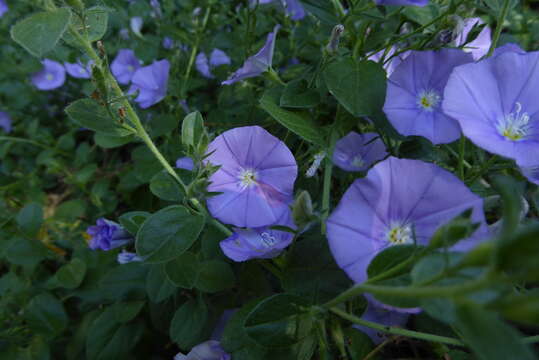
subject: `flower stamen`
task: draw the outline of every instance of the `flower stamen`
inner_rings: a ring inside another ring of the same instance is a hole
[[[256,172],[252,169],[242,169],[238,177],[239,181],[240,179],[240,184],[242,188],[243,189],[251,186],[255,184],[256,184],[257,176]]]
[[[529,126],[530,117],[527,112],[522,112],[522,105],[518,101],[515,105],[515,111],[498,120],[496,127],[499,133],[507,139],[512,141],[516,141],[523,140],[528,134],[530,130],[530,124]]]
[[[411,226],[408,224],[393,224],[390,228],[386,235],[386,239],[392,244],[408,244],[413,243],[412,230]]]
[[[440,102],[441,98],[441,96],[434,90],[423,90],[419,95],[417,99],[417,103],[420,108],[426,111],[433,111],[435,107],[437,107]]]

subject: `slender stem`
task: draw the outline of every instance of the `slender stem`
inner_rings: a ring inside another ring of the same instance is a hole
[[[337,307],[332,307],[328,310],[344,319],[356,324],[371,328],[381,332],[398,335],[419,339],[428,341],[460,346],[466,346],[463,342],[458,339],[447,337],[426,333],[409,330],[392,326],[386,326],[373,322],[362,319],[348,313]]]
[[[464,159],[466,142],[466,138],[462,134],[460,139],[459,146],[459,153],[458,170],[459,178],[464,181]]]
[[[329,148],[326,155],[324,169],[323,187],[322,202],[322,213],[321,230],[322,234],[326,234],[326,220],[329,215],[330,201],[331,179],[332,175],[333,165],[331,158],[332,158],[334,145],[336,141],[337,132],[333,126],[331,131]]]
[[[483,163],[479,171],[464,182],[468,183],[466,184],[470,184],[472,183],[479,178],[483,176],[483,175],[495,162],[498,158],[495,154],[490,159]]]
[[[282,280],[282,273],[278,267],[277,267],[267,260],[263,259],[260,259],[258,262],[261,266],[265,268],[270,272],[276,277],[280,280]]]
[[[339,16],[339,18],[344,18],[346,15],[344,8],[341,3],[340,0],[331,0],[332,3]]]
[[[413,253],[409,258],[388,270],[368,279],[365,283],[368,284],[372,284],[392,277],[399,274],[403,269],[405,269],[416,261],[420,255]]]
[[[445,149],[447,150],[454,156],[458,159],[459,159],[460,155],[454,150],[449,146],[445,145]],[[471,169],[472,167],[472,165],[464,159],[463,160],[463,164],[466,168]]]
[[[394,286],[372,285],[365,283],[357,285],[345,291],[322,306],[326,308],[331,307],[346,301],[364,293],[369,293],[377,295],[392,296],[407,298],[430,298],[451,297],[476,291],[486,287],[492,283],[492,276],[488,274],[478,279],[469,281],[462,284],[445,286]]]
[[[210,221],[213,226],[220,230],[227,236],[230,236],[234,233],[231,231],[224,225],[212,217],[210,215],[204,207],[197,199],[193,198],[189,200],[193,206],[206,217],[206,219]]]
[[[491,45],[487,54],[486,57],[490,57],[493,53],[496,47],[500,37],[503,26],[503,24],[508,13],[510,0],[504,0],[503,6],[499,16],[494,34],[493,38],[492,39]]]
[[[0,141],[4,140],[5,141],[9,141],[29,144],[49,150],[57,152],[63,155],[67,155],[67,153],[57,149],[40,143],[32,140],[17,137],[7,136],[0,136]]]
[[[100,67],[104,72],[106,79],[111,86],[115,95],[119,100],[126,111],[126,115],[128,119],[134,126],[138,137],[143,141],[169,174],[177,181],[186,193],[187,188],[181,179],[157,148],[144,128],[138,116],[121,89],[116,80],[108,68],[103,68],[101,59],[93,48],[90,42],[86,39],[75,29],[71,27],[71,33],[75,36],[90,58],[95,62],[96,66]]]
[[[523,342],[526,344],[530,344],[539,342],[539,335],[534,335],[536,336],[532,336],[523,338]]]

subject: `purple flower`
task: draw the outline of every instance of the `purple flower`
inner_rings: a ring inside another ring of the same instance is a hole
[[[525,55],[526,53],[519,45],[512,43],[508,43],[499,47],[494,50],[493,56],[497,56],[503,53],[508,52],[513,52]]]
[[[407,6],[405,5],[418,6],[423,7],[429,3],[429,0],[375,0],[376,4],[379,5],[391,5],[402,6],[400,5]]]
[[[357,283],[365,281],[367,277],[366,269],[371,260],[381,251],[389,246],[397,244],[414,244],[414,238],[418,245],[427,244],[437,228],[469,208],[473,208],[472,221],[484,224],[484,215],[482,209],[483,200],[473,193],[454,175],[435,165],[416,160],[399,159],[391,157],[374,166],[364,178],[356,180],[345,193],[337,207],[327,221],[327,234],[331,251],[338,265]],[[459,242],[453,249],[457,251],[470,249],[477,241],[475,233],[473,238]],[[478,235],[482,235],[485,227],[482,228]]]
[[[142,262],[144,259],[136,254],[137,253],[130,252],[123,250],[122,252],[118,254],[117,258],[117,262],[120,264],[125,264],[133,262]]]
[[[262,228],[243,229],[236,228],[233,234],[228,238],[220,242],[220,246],[224,254],[229,258],[237,262],[241,262],[253,259],[263,259],[272,258],[278,256],[284,248],[286,248],[293,241],[293,234],[289,232],[272,229],[268,227],[260,227]],[[290,212],[284,214],[283,220],[273,225],[281,225],[293,227],[290,217]]]
[[[50,90],[55,89],[63,85],[65,81],[65,70],[61,63],[48,59],[44,59],[42,62],[43,66],[43,69],[36,73],[32,74],[32,82],[38,89],[43,90]]]
[[[64,65],[66,70],[69,75],[75,78],[85,79],[89,79],[91,76],[91,67],[94,61],[90,60],[85,67],[79,61],[76,63],[72,63],[64,62]]]
[[[142,17],[134,17],[130,19],[130,27],[133,33],[138,36],[141,37],[142,37],[141,30],[143,25],[143,21]]]
[[[2,17],[9,9],[5,0],[0,0],[0,17]]]
[[[410,314],[389,310],[378,306],[373,302],[369,301],[366,309],[361,318],[361,319],[377,323],[386,326],[395,326],[399,327],[405,324]],[[375,344],[381,343],[384,339],[384,333],[380,333],[373,329],[365,326],[355,325],[353,327],[367,334]]]
[[[450,76],[444,95],[443,108],[445,113],[458,121],[465,136],[478,146],[490,152],[516,160],[517,164],[522,167],[539,166],[539,102],[537,97],[539,92],[539,52],[524,54],[508,51],[482,61],[457,67]]]
[[[175,44],[173,39],[167,36],[166,36],[163,38],[162,45],[165,49],[169,50],[173,48]]]
[[[524,167],[520,168],[520,169],[522,173],[527,179],[529,181],[534,184],[539,185],[539,165],[537,166],[528,167]]]
[[[410,55],[411,51],[406,51],[394,56],[395,52],[399,50],[396,46],[392,46],[386,55],[384,61],[391,59],[383,64],[383,66],[386,71],[388,78],[392,74],[397,67],[399,65]],[[379,62],[381,61],[384,54],[386,50],[382,50],[369,56],[368,55],[368,60]]]
[[[299,0],[284,0],[285,9],[288,16],[293,20],[298,21],[303,19],[306,15],[305,9]]]
[[[226,53],[221,50],[216,48],[211,53],[209,61],[205,53],[202,52],[197,55],[195,63],[197,69],[204,77],[209,78],[214,78],[214,76],[211,72],[211,69],[221,65],[230,64],[231,62],[230,58],[226,54]]]
[[[240,227],[256,228],[274,224],[280,220],[289,210],[288,204],[292,202],[294,182],[297,176],[297,165],[293,155],[284,143],[259,126],[247,126],[229,130],[220,135],[209,144],[207,161],[215,165],[221,166],[210,178],[211,183],[208,187],[208,192],[222,192],[222,194],[211,197],[207,200],[208,208],[211,214],[222,222]]]
[[[359,134],[355,132],[351,132],[336,143],[332,159],[333,163],[343,170],[348,171],[365,171],[375,162],[381,160],[388,155],[385,146],[383,142],[376,133],[371,133]]]
[[[250,57],[244,62],[243,66],[230,76],[228,80],[222,82],[223,85],[229,85],[234,83],[251,77],[255,77],[260,75],[271,68],[274,51],[276,36],[281,25],[275,25],[273,32],[269,33],[265,44],[258,53]]]
[[[8,113],[1,111],[0,112],[0,128],[2,128],[6,133],[10,133],[12,129],[12,122],[10,117]]]
[[[129,30],[126,28],[122,28],[119,32],[119,34],[120,38],[124,40],[128,40],[129,38]]]
[[[383,109],[388,119],[399,133],[406,136],[415,135],[424,136],[435,144],[452,142],[460,137],[460,128],[457,122],[444,114],[441,108],[441,103],[443,99],[443,92],[450,74],[455,67],[473,61],[472,56],[460,50],[454,49],[443,49],[439,51],[413,51],[395,70],[389,78],[385,103]]]
[[[129,49],[120,49],[116,57],[111,64],[111,71],[117,80],[121,84],[128,84],[131,80],[135,72],[141,67],[141,63],[134,54],[133,50]]]
[[[127,244],[133,241],[133,238],[120,224],[103,218],[99,218],[95,226],[88,227],[87,232],[91,237],[89,244],[89,247],[93,250],[103,250],[107,251]]]
[[[195,168],[195,166],[192,158],[188,157],[181,157],[176,160],[176,165],[175,163],[176,168],[179,168],[191,171]]]
[[[479,18],[471,18],[463,20],[462,29],[458,31],[454,42],[457,47],[464,45],[463,50],[466,52],[470,52],[475,60],[478,60],[488,53],[489,49],[491,45],[491,30],[489,26],[485,26],[474,40],[466,44],[467,38],[472,29],[476,26],[484,24],[484,22]]]
[[[155,17],[160,18],[162,17],[162,13],[160,4],[158,0],[150,0],[150,4],[153,9],[152,16]]]
[[[132,84],[129,90],[130,94],[138,90],[139,92],[138,96],[135,100],[141,108],[145,109],[161,101],[166,96],[170,66],[169,60],[164,60],[156,61],[152,64],[141,68],[136,71],[131,80]]]
[[[179,352],[174,358],[174,360],[231,360],[231,356],[223,350],[221,346],[219,341],[213,340],[209,340],[193,347],[190,352],[186,356]]]

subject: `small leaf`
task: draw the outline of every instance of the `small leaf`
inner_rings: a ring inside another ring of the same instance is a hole
[[[148,296],[152,302],[157,303],[161,302],[174,294],[176,290],[175,286],[169,280],[166,276],[164,266],[163,264],[152,265],[146,279],[146,289]]]
[[[260,101],[260,104],[263,109],[282,125],[297,135],[310,142],[323,146],[325,145],[325,141],[319,127],[313,122],[297,113],[282,109],[277,104],[278,98],[277,89],[273,89],[266,91]]]
[[[84,25],[86,25],[86,30],[88,34],[88,41],[93,42],[99,40],[103,37],[107,29],[108,21],[108,10],[103,7],[97,6],[87,9],[84,13],[85,20]],[[82,31],[83,30],[83,24],[79,16],[73,16],[71,19],[71,23],[75,29]],[[77,44],[77,39],[68,32],[66,32],[63,37],[65,41],[71,44]]]
[[[145,261],[152,263],[166,262],[179,256],[189,249],[196,240],[203,228],[205,220],[203,216],[191,213],[183,206],[175,205],[163,209],[152,215],[145,221],[137,234],[136,241],[136,247],[138,255],[146,258]]]
[[[122,226],[132,235],[136,235],[140,227],[149,216],[151,216],[151,213],[143,211],[133,211],[124,214],[119,217],[119,221]]]
[[[71,262],[63,266],[56,272],[55,276],[58,282],[61,286],[65,288],[72,289],[77,288],[81,283],[86,273],[86,263],[79,258],[75,258],[71,260]]]
[[[311,108],[317,105],[320,101],[320,96],[316,90],[308,88],[305,80],[298,81],[293,81],[287,84],[280,98],[280,107],[299,108]]]
[[[65,111],[71,119],[80,126],[96,131],[105,133],[106,135],[117,136],[126,136],[131,134],[130,131],[123,128],[118,124],[115,119],[112,119],[106,109],[106,107],[91,99],[79,99],[68,106]]]
[[[35,236],[38,232],[43,222],[43,211],[41,205],[36,203],[29,203],[22,208],[19,212],[16,217],[16,221],[19,227],[23,232],[29,236]]]
[[[48,293],[43,293],[33,298],[28,305],[25,311],[25,317],[31,329],[44,335],[50,338],[52,338],[59,334],[66,328],[68,321],[67,315],[61,302],[53,296]]]
[[[192,289],[198,279],[199,273],[199,263],[195,254],[191,252],[187,251],[175,259],[167,263],[166,262],[165,271],[168,278],[175,286],[187,289]]]
[[[199,271],[197,280],[195,285],[199,290],[212,293],[228,289],[234,286],[235,282],[235,277],[230,265],[225,262],[217,260],[212,260],[201,263],[199,266]]]
[[[182,143],[186,146],[194,146],[198,145],[204,133],[204,124],[202,116],[200,112],[196,111],[189,114],[185,117],[182,123],[182,135],[181,133]]]
[[[366,116],[375,114],[382,109],[385,100],[386,92],[386,74],[381,65],[371,61],[356,61],[352,57],[348,57],[329,64],[324,72],[324,78],[330,92],[349,112],[355,116]]]
[[[150,189],[153,194],[158,197],[164,200],[171,201],[180,202],[184,197],[183,191],[176,180],[166,171],[161,171],[153,176],[150,182]]]
[[[61,8],[56,10],[36,13],[21,21],[20,21],[11,28],[11,36],[13,40],[22,46],[31,54],[36,57],[40,58],[55,47],[58,41],[65,31],[69,23],[71,16],[70,10],[66,8]]]
[[[172,320],[170,328],[170,338],[174,341],[182,348],[190,348],[200,342],[200,338],[208,317],[208,311],[205,303],[201,300],[194,300],[190,299],[177,310]]]

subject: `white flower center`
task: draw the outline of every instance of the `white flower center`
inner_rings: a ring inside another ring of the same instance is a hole
[[[526,112],[522,112],[522,106],[518,101],[515,105],[515,111],[509,114],[498,120],[496,127],[499,133],[507,139],[512,141],[516,141],[523,140],[527,136],[530,131],[530,115]]]
[[[238,177],[240,181],[241,185],[242,188],[246,188],[256,184],[257,175],[255,171],[252,169],[242,169]]]
[[[54,77],[52,74],[48,73],[45,77],[47,81],[51,81],[55,78]]]
[[[419,95],[417,98],[417,103],[420,108],[427,111],[433,111],[436,106],[440,103],[441,97],[437,91],[433,90],[423,90]]]
[[[260,234],[260,235],[262,243],[266,248],[270,248],[274,246],[276,242],[276,238],[267,232],[264,232]]]
[[[386,235],[386,239],[392,244],[409,244],[413,243],[412,230],[411,225],[407,224],[393,224],[387,232]]]
[[[365,162],[360,154],[354,156],[351,162],[352,167],[361,168],[365,165]]]

